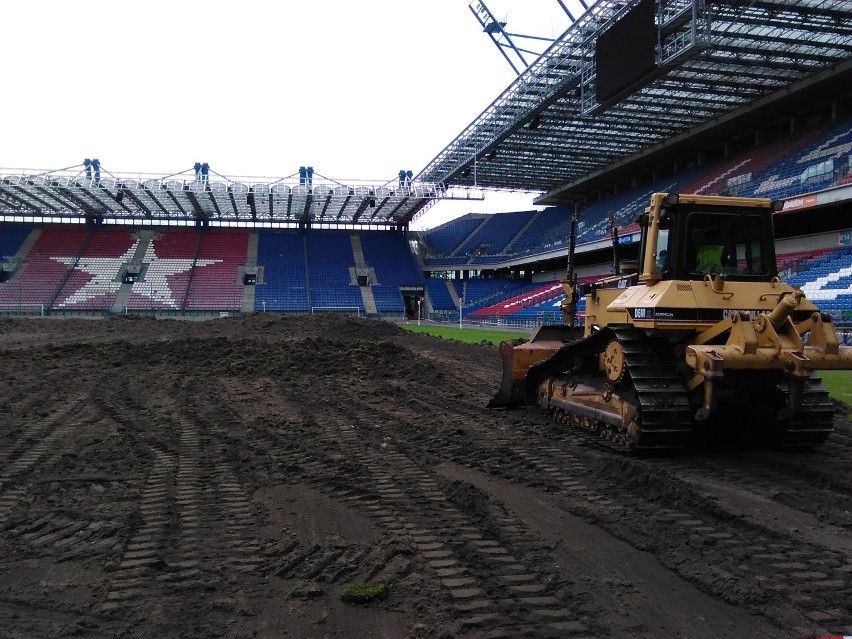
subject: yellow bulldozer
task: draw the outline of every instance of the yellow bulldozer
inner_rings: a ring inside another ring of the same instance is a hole
[[[538,406],[556,421],[577,425],[629,450],[679,448],[690,444],[698,433],[754,431],[782,446],[808,449],[823,442],[833,429],[834,406],[814,370],[852,368],[852,348],[840,344],[831,316],[820,312],[799,290],[779,280],[776,264],[772,215],[780,207],[770,199],[654,193],[649,206],[637,218],[641,231],[638,261],[617,263],[615,275],[578,289],[573,270],[576,214],[572,224],[562,326],[541,326],[528,339],[502,342],[503,381],[489,407]],[[587,301],[583,326],[573,326],[580,293]]]

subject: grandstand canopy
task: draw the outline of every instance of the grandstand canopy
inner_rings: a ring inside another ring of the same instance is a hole
[[[568,203],[592,189],[597,177],[652,163],[655,155],[678,144],[691,145],[694,151],[702,136],[718,135],[719,126],[755,128],[760,120],[803,110],[803,103],[840,95],[852,85],[852,2],[832,0],[598,0],[504,92],[421,171],[417,180],[452,185],[545,192],[538,204]]]
[[[238,225],[254,226],[345,225],[390,227],[406,225],[415,212],[423,210],[444,194],[436,185],[409,182],[375,184],[350,182],[346,183],[313,176],[309,179],[236,178],[187,172],[169,176],[92,172],[90,164],[54,171],[40,171],[0,169],[0,218],[30,221],[63,221],[90,219],[139,224],[165,224],[177,222],[204,222],[229,226]]]

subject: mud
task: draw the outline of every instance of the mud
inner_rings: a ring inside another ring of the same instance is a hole
[[[628,457],[531,413],[490,411],[484,407],[500,379],[498,350],[488,345],[468,345],[406,332],[392,324],[341,317],[285,317],[263,314],[198,323],[130,317],[107,321],[0,320],[0,637],[670,637],[805,637],[852,633],[852,427],[841,413],[830,441],[812,452],[794,454],[771,450],[692,450],[659,458]],[[386,585],[388,596],[365,603],[344,602],[343,591],[352,582]]]

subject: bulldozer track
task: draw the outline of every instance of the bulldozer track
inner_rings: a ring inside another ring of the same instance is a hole
[[[674,366],[675,359],[671,352],[671,347],[665,339],[649,337],[639,330],[628,326],[612,326],[612,330],[623,350],[632,389],[639,402],[640,438],[635,448],[679,448],[688,445],[692,431],[692,412],[685,388]]]
[[[596,433],[604,440],[621,447],[655,450],[681,448],[689,444],[692,433],[692,411],[687,393],[675,368],[671,347],[665,339],[648,337],[644,332],[626,325],[612,325],[585,343],[567,345],[560,351],[561,361],[569,361],[580,355],[596,354],[603,351],[611,335],[622,348],[627,373],[610,391],[634,406],[636,413],[635,421],[639,428],[632,440],[627,432],[611,424],[587,415],[572,412],[570,408],[551,408],[549,414],[555,421],[574,425]],[[602,393],[609,387],[602,375],[600,381]]]
[[[827,390],[822,384],[819,377],[810,377],[805,383],[803,391],[801,408],[788,420],[780,434],[780,444],[785,447],[796,448],[808,448],[822,444],[833,431],[833,425],[835,408],[830,399]],[[786,396],[788,391],[782,388]]]

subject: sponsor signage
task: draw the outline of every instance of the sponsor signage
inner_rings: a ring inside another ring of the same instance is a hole
[[[817,195],[811,194],[785,200],[782,212],[796,210],[813,207],[817,204]]]

